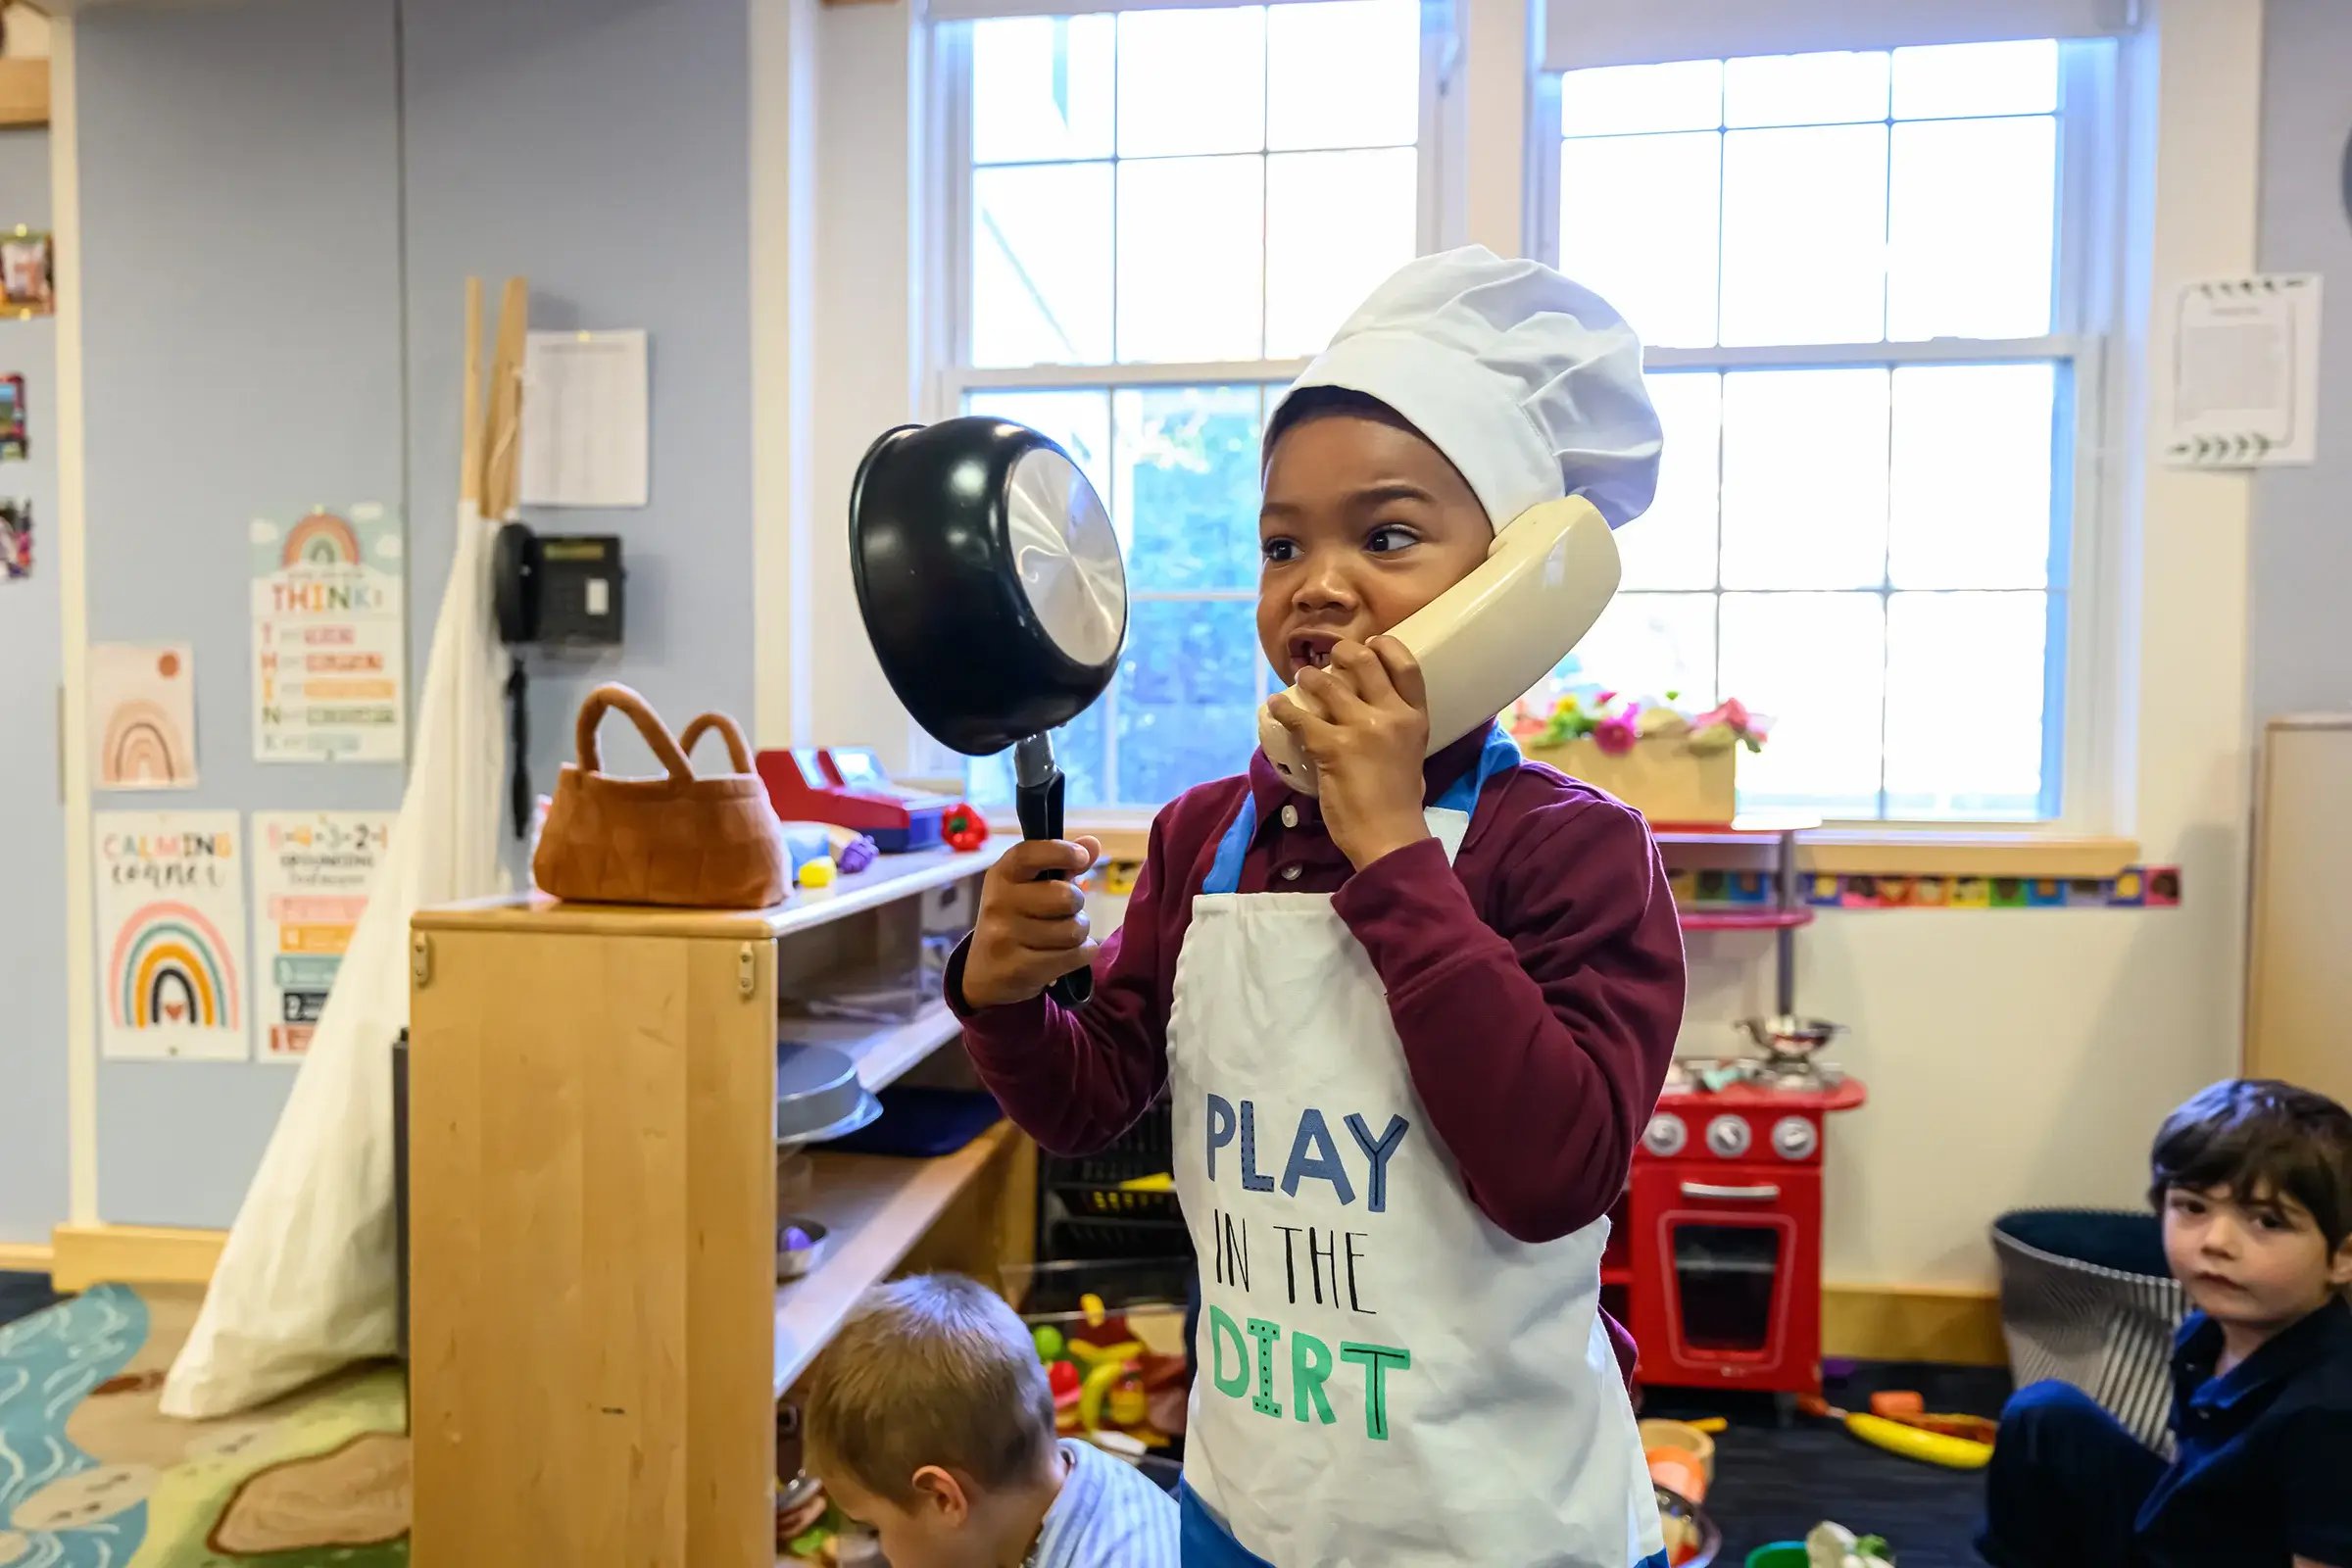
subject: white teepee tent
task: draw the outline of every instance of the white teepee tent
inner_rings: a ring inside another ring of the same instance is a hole
[[[242,1410],[351,1362],[396,1349],[396,1273],[390,1070],[391,1047],[409,1019],[409,923],[418,907],[501,891],[499,833],[504,734],[500,650],[491,630],[490,533],[513,511],[526,294],[522,279],[507,281],[485,417],[480,387],[481,284],[467,279],[462,471],[455,547],[417,705],[413,764],[390,844],[290,1097],[235,1221],[196,1325],[168,1377],[161,1407],[171,1415],[202,1419]]]

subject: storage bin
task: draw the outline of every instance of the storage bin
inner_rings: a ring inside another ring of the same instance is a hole
[[[2053,1378],[2081,1388],[2149,1447],[2168,1457],[2172,1454],[2170,1356],[2174,1337],[2187,1311],[2186,1297],[2166,1267],[2159,1219],[2145,1212],[2036,1208],[2006,1213],[1993,1223],[1992,1238],[1999,1268],[2002,1326],[2013,1374],[2019,1386]]]

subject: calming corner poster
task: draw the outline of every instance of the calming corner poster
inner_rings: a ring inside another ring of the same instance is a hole
[[[244,973],[246,851],[237,811],[95,812],[97,971],[103,991],[100,1038],[103,1056],[117,1059],[245,1059],[251,1053]]]
[[[249,525],[255,756],[262,762],[402,761],[405,756],[405,635],[403,531],[399,513],[379,504],[362,502],[336,513],[319,507],[290,522],[257,516]]]

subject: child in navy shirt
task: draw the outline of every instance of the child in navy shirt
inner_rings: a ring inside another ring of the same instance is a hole
[[[2048,1381],[2021,1390],[2004,1412],[1987,1481],[1987,1523],[1978,1548],[1997,1568],[2352,1568],[2352,1114],[2326,1097],[2278,1082],[2239,1080],[2210,1086],[2169,1116],[2153,1148],[2151,1200],[2161,1211],[2168,1262],[2195,1308],[2178,1335],[2173,1360],[2176,1459],[2167,1466],[2078,1388]]]

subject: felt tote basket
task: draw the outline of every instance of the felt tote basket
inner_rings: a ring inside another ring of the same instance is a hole
[[[723,713],[705,713],[690,724],[680,745],[639,694],[621,684],[600,685],[583,703],[576,721],[577,761],[563,766],[533,859],[534,879],[542,891],[567,901],[755,909],[780,902],[789,887],[787,858],[777,817],[737,724]],[[628,716],[666,770],[664,778],[622,778],[602,773],[596,729],[609,708]],[[726,744],[733,772],[696,777],[686,755],[706,729],[716,729]]]

